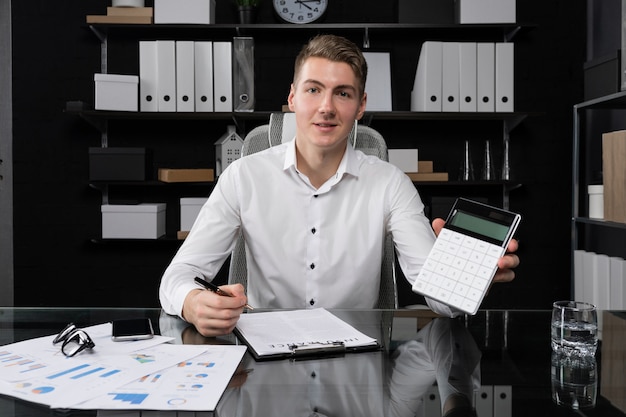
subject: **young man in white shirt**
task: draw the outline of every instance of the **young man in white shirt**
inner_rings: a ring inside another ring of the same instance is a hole
[[[346,39],[331,35],[322,35],[311,40],[302,50],[296,59],[293,81],[288,98],[289,109],[295,113],[297,129],[295,140],[237,160],[224,171],[184,243],[165,272],[160,287],[161,305],[166,313],[178,315],[195,326],[205,337],[232,332],[246,303],[260,308],[373,308],[377,300],[384,239],[388,233],[392,235],[400,266],[409,281],[414,281],[434,242],[435,234],[443,225],[443,220],[437,219],[430,225],[423,212],[424,206],[415,187],[408,177],[396,167],[373,156],[367,156],[349,146],[347,139],[355,121],[361,119],[366,108],[367,95],[364,90],[368,67],[358,47]],[[240,284],[223,286],[234,297],[225,297],[200,289],[194,281],[195,276],[211,281],[233,249],[240,230],[246,241],[248,280],[247,296]],[[508,253],[499,260],[499,271],[494,281],[511,281],[514,277],[513,268],[519,264],[518,256]],[[455,315],[448,306],[426,299],[432,309],[445,315]],[[509,245],[509,252],[517,250],[517,241]]]

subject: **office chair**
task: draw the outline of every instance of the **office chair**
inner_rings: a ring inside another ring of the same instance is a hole
[[[242,149],[242,157],[249,155],[290,140],[295,137],[295,115],[291,113],[271,113],[269,124],[259,126],[253,129],[246,135]],[[381,274],[379,298],[375,307],[382,309],[395,309],[398,305],[395,266],[395,252],[393,242],[390,235],[385,238],[383,258],[381,268]],[[358,126],[356,122],[349,136],[349,143],[366,154],[376,156],[383,160],[388,161],[388,152],[384,138],[375,130],[366,126]],[[240,234],[231,256],[229,275],[229,284],[240,283],[247,288],[247,267],[244,237]]]

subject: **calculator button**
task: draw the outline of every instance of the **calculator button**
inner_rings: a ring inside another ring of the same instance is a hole
[[[454,290],[454,293],[458,294],[460,296],[465,296],[469,290],[470,288],[469,286],[461,283],[457,283]]]
[[[486,280],[490,280],[493,274],[495,268],[492,267],[490,268],[482,266],[477,270],[476,276],[479,278]]]
[[[450,236],[449,240],[452,242],[456,243],[457,245],[461,245],[463,241],[464,236],[462,234],[455,232],[453,232]]]
[[[466,299],[467,298],[475,302],[477,302],[480,300],[482,293],[474,288],[470,288],[470,289],[466,295]]]
[[[440,288],[438,292],[438,294],[436,298],[443,302],[447,302],[449,299],[452,293],[451,291],[444,289]]]
[[[448,303],[452,305],[453,307],[462,308],[464,300],[465,300],[463,297],[455,293],[452,293],[448,301]]]
[[[446,240],[450,240],[451,235],[455,233],[452,230],[444,228],[445,229],[442,229],[438,236],[438,240],[442,240],[440,239]]]
[[[462,246],[469,249],[473,249],[477,244],[479,241],[478,239],[468,236],[464,236],[462,244]]]
[[[424,291],[424,295],[428,296],[435,297],[437,292],[437,288],[435,285],[429,284],[425,287]]]
[[[466,264],[465,271],[471,274],[475,275],[479,267],[480,266],[476,263],[468,261]]]
[[[504,249],[502,247],[495,245],[489,245],[489,247],[486,253],[497,258],[501,257],[504,253]]]
[[[451,263],[451,266],[455,268],[455,269],[462,270],[464,269],[466,264],[467,264],[467,261],[461,258],[456,257],[456,258],[453,259]]]
[[[474,251],[471,252],[470,256],[470,260],[473,262],[480,264],[483,260],[485,256],[484,252],[482,252],[474,250]]]
[[[439,260],[444,252],[439,249],[433,248],[433,249],[429,255],[428,259],[435,260]]]
[[[459,280],[462,272],[462,268],[452,267],[448,269],[448,278],[454,281],[455,282]]]
[[[457,257],[464,259],[469,259],[471,255],[471,249],[463,247],[461,247],[457,253]]]
[[[490,282],[490,279],[482,279],[478,277],[476,277],[472,282],[471,286],[476,289],[480,290],[481,291],[485,290]]]
[[[446,276],[449,267],[446,265],[441,263],[439,264],[438,264],[434,270],[437,274]]]
[[[439,260],[440,263],[444,264],[449,266],[452,265],[455,258],[454,255],[453,255],[449,253],[444,253]]]
[[[477,306],[477,303],[467,299],[465,299],[462,305],[461,309],[465,311],[471,312],[475,310]]]

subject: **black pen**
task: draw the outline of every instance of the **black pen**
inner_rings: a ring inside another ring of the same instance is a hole
[[[205,288],[221,296],[233,297],[234,296],[230,293],[221,289],[221,288],[214,284],[201,278],[197,277],[195,277],[195,282],[201,285]],[[254,308],[248,304],[245,304],[244,307],[250,310],[254,310]]]

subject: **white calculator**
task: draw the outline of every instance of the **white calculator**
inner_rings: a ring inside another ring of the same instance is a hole
[[[515,213],[459,197],[455,203],[421,271],[412,287],[413,291],[472,315],[476,313],[497,270],[497,261],[504,253],[521,219],[520,215]]]

